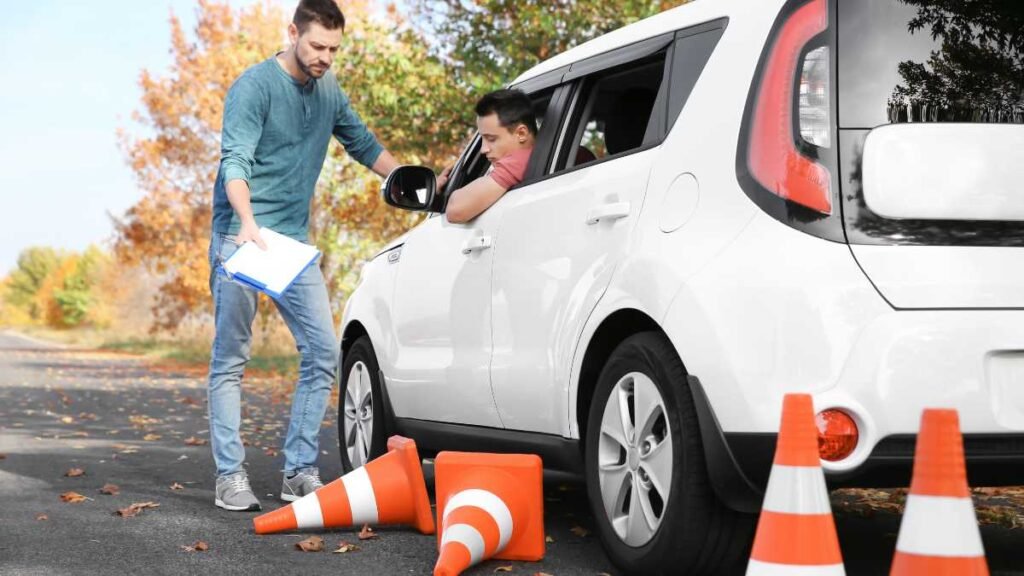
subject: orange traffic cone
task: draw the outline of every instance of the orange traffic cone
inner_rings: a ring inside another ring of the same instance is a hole
[[[488,558],[535,561],[542,559],[545,551],[545,542],[543,520],[542,460],[536,455],[510,455],[450,452],[441,452],[435,460],[435,479],[439,548],[440,554],[434,569],[434,576],[455,576],[470,566]]]
[[[387,442],[388,453],[378,458],[288,505],[255,518],[254,525],[256,534],[269,534],[298,529],[350,527],[365,524],[410,524],[424,534],[433,534],[434,524],[419,457],[414,440],[394,435]]]
[[[985,576],[989,574],[979,530],[967,482],[962,440],[956,411],[949,409],[926,409],[922,416],[920,431],[916,442],[912,481],[901,523],[894,560],[890,572],[891,576],[926,575],[931,576]]]
[[[817,447],[817,432],[811,396],[804,394],[787,394],[784,399],[781,424],[773,466],[771,471],[747,571],[747,576],[798,574],[802,576],[845,575],[836,531]]]

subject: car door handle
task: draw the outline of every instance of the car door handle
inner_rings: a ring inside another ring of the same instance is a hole
[[[492,240],[490,236],[477,236],[465,243],[462,248],[462,252],[464,255],[468,255],[474,252],[479,252],[488,249],[492,247]]]
[[[603,221],[612,221],[627,217],[630,213],[630,202],[618,202],[616,203],[611,203],[599,206],[590,210],[587,214],[586,224],[593,225]]]

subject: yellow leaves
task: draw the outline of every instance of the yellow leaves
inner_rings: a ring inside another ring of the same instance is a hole
[[[574,526],[570,528],[570,532],[579,537],[585,537],[590,534],[590,530],[578,525],[574,525]]]
[[[204,552],[208,550],[209,546],[205,541],[198,540],[190,546],[181,546],[182,549],[187,552]]]
[[[184,486],[177,482],[174,482],[169,488],[173,491],[177,491],[184,490]]]
[[[337,554],[342,554],[354,551],[358,551],[360,549],[357,545],[349,543],[343,540],[339,542],[337,549],[331,552]]]
[[[129,518],[137,516],[145,509],[153,509],[158,508],[160,504],[151,501],[134,503],[125,508],[119,509],[115,513],[123,518]]]
[[[311,536],[311,537],[296,543],[295,546],[298,550],[305,552],[319,552],[323,550],[324,546],[323,539],[318,536]]]
[[[153,433],[147,433],[143,438],[144,441],[153,441],[158,440],[162,438],[162,435]]]
[[[80,468],[71,468],[65,472],[64,477],[79,477],[85,475],[85,471]]]
[[[185,439],[184,443],[189,446],[202,446],[208,444],[208,440],[204,439],[197,438],[197,437],[192,436]]]
[[[76,504],[91,500],[92,499],[73,491],[69,491],[61,494],[60,497],[61,500],[66,503]]]
[[[108,483],[98,490],[100,493],[106,495],[119,495],[120,491],[119,487],[116,485]]]

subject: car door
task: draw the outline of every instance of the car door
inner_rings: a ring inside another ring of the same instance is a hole
[[[669,38],[656,38],[641,45],[574,64],[565,77],[573,91],[560,131],[559,144],[546,176],[513,191],[502,208],[498,242],[493,263],[492,308],[493,354],[491,364],[492,385],[499,414],[506,428],[560,434],[567,416],[568,373],[576,341],[587,317],[607,288],[617,263],[625,255],[630,235],[642,205],[656,149],[664,135],[666,95],[665,79]]]
[[[500,217],[500,206],[465,224],[452,224],[441,214],[435,214],[410,232],[400,252],[392,306],[394,336],[393,365],[385,376],[389,398],[397,417],[494,427],[500,426],[490,387],[489,364],[491,349],[491,302],[492,242]],[[475,140],[453,172],[453,181],[462,181],[482,167],[474,152]]]

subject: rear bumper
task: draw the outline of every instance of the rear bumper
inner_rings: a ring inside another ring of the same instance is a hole
[[[997,486],[1024,485],[1024,434],[964,434],[964,444],[968,481],[971,486]],[[916,435],[900,434],[885,437],[877,443],[864,463],[852,470],[826,473],[829,487],[910,487]],[[755,486],[763,490],[767,483],[775,450],[776,434],[726,433],[725,440],[743,475]]]

